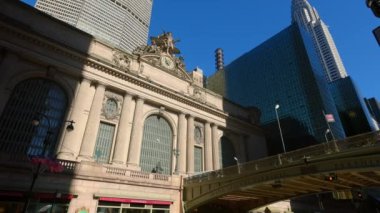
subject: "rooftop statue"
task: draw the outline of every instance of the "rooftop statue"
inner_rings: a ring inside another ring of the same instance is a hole
[[[179,40],[174,40],[174,39],[171,32],[164,32],[163,34],[156,36],[158,37],[153,37],[149,38],[151,39],[152,46],[156,46],[162,50],[164,52],[165,52],[170,55],[177,54],[181,53],[180,52],[175,46],[175,43],[179,42]]]

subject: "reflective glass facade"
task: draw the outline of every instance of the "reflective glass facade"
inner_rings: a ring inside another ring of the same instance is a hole
[[[280,104],[278,112],[287,151],[324,141],[324,133],[328,127],[324,118],[323,112],[334,114],[336,122],[331,125],[332,130],[336,138],[344,138],[345,136],[340,120],[327,84],[324,79],[323,69],[313,48],[313,44],[311,38],[307,36],[307,33],[301,31],[296,23],[291,25],[257,47],[235,60],[225,68],[225,86],[227,98],[246,107],[255,106],[262,111],[261,122],[265,127],[268,134],[269,148],[269,152],[282,152],[282,148],[279,133],[275,111],[275,105]]]
[[[337,80],[329,84],[331,90],[343,125],[345,131],[347,136],[351,136],[375,130],[376,125],[370,117],[369,113],[367,109],[363,100],[358,93],[353,81],[350,77],[345,78]]]

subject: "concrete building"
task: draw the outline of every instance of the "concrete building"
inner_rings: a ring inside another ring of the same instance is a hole
[[[236,158],[241,162],[267,156],[264,134],[259,127],[259,111],[239,106],[202,87],[202,72],[188,73],[182,60],[173,54],[173,47],[164,44],[169,33],[156,38],[156,45],[141,45],[130,54],[107,44],[76,28],[55,19],[17,1],[0,1],[0,114],[0,212],[20,212],[26,205],[29,212],[53,209],[57,212],[120,212],[124,210],[146,212],[182,212],[182,194],[183,178],[189,175],[219,169],[235,163],[232,159]]]
[[[326,79],[330,82],[339,79],[347,77],[347,74],[340,56],[333,39],[326,24],[323,21],[318,14],[317,10],[309,4],[308,0],[292,0],[291,12],[292,14],[292,22],[297,24],[306,30],[313,41],[314,46],[324,70]]]
[[[37,0],[36,4],[36,8],[54,17],[80,29],[96,37],[100,40],[108,43],[124,51],[131,53],[138,46],[147,44],[147,41],[151,16],[153,0],[106,0],[102,1],[96,0]]]

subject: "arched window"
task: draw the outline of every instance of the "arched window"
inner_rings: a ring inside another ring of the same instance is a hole
[[[143,171],[149,172],[153,172],[165,174],[171,174],[172,156],[172,147],[173,133],[171,128],[168,122],[162,117],[158,115],[151,115],[145,120],[143,134],[141,153],[140,162],[140,166]]]
[[[232,166],[236,165],[236,160],[235,162],[234,157],[236,157],[236,155],[234,147],[232,143],[228,138],[223,136],[221,139],[221,157],[222,155],[221,162],[222,168],[229,167],[227,166]]]
[[[64,124],[63,119],[67,106],[67,97],[64,91],[60,86],[53,82],[45,79],[37,78],[24,80],[15,87],[8,101],[0,118],[0,151],[9,153],[24,154],[31,156],[43,154],[45,148],[45,156],[53,155],[57,139],[61,126]],[[32,126],[32,121],[36,121]]]

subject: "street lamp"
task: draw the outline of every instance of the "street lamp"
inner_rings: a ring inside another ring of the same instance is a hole
[[[330,133],[330,129],[326,129],[324,136],[325,136],[326,142],[327,144],[328,142],[327,134]]]
[[[279,118],[277,110],[281,107],[280,106],[279,104],[276,104],[275,107],[276,116],[279,129],[281,140],[283,148],[284,153],[286,153],[286,150],[283,137],[282,132],[282,131]]]
[[[41,121],[40,122],[40,117],[43,117],[47,122],[47,130],[46,135],[43,141],[42,152],[40,156],[45,159],[47,152],[47,150],[50,144],[50,140],[52,133],[51,128],[52,130],[51,122],[48,116],[42,113],[37,112],[36,115],[31,122],[33,126],[37,127],[40,125]],[[36,172],[33,173],[32,181],[27,194],[27,198],[25,201],[23,208],[23,213],[26,213],[30,202],[31,194],[32,194],[35,183],[40,173],[41,168],[42,164],[45,164],[40,160],[42,159],[36,159],[37,164]],[[63,122],[68,123],[70,124],[65,128],[70,131],[74,129],[73,123],[76,123],[72,120]],[[35,160],[35,159],[32,159],[32,161]]]
[[[234,157],[234,159],[236,162],[238,170],[238,174],[240,174],[240,166],[239,161],[237,157]]]
[[[40,124],[40,116],[44,117],[46,120],[48,125],[47,134],[43,142],[42,155],[40,156],[45,157],[47,146],[48,148],[51,132],[51,123],[49,118],[44,114],[40,113],[36,113],[36,117],[32,120],[32,125],[36,127],[38,127]],[[39,175],[40,170],[42,165],[40,161],[38,161],[36,172],[33,173],[32,181],[27,194],[27,198],[24,204],[23,211],[25,213],[26,213],[30,202],[30,198],[36,181]]]

